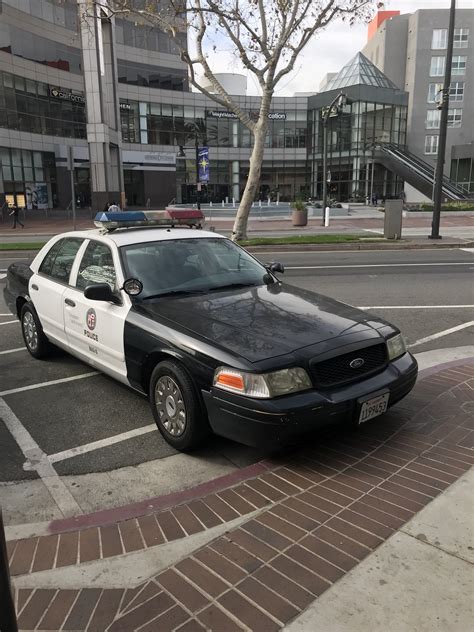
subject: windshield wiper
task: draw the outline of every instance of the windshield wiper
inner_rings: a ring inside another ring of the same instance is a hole
[[[206,292],[205,290],[170,290],[163,292],[150,295],[143,297],[142,301],[143,300],[158,298],[169,296],[181,296],[197,294],[202,294]]]
[[[233,289],[249,287],[255,287],[259,284],[253,283],[230,283],[228,284],[222,285],[211,288],[207,291],[211,292],[214,291],[218,291],[226,289]]]

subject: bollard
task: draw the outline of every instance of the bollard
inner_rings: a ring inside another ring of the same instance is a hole
[[[232,200],[232,204],[235,209],[235,199],[233,196]]]
[[[226,207],[225,206],[224,200],[222,200],[222,208]]]
[[[329,226],[330,212],[330,208],[328,205],[325,209],[324,224],[325,228]]]
[[[211,200],[209,204],[210,206],[211,209],[213,205],[212,201]]]
[[[0,507],[0,630],[6,632],[18,632],[15,610],[11,589],[8,560],[2,512]]]
[[[261,208],[262,207],[262,203],[260,199],[259,201],[259,207]]]

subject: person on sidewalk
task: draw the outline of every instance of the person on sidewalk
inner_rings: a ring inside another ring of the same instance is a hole
[[[112,202],[112,203],[108,209],[108,212],[119,212],[121,211],[120,207],[115,203],[117,202]]]
[[[109,211],[110,203],[107,201],[103,209],[103,212],[106,213]]]
[[[25,227],[23,223],[21,221],[19,217],[19,213],[20,209],[15,204],[12,206],[12,210],[9,214],[10,216],[13,215],[13,224],[12,229],[16,229],[17,222],[23,229]]]

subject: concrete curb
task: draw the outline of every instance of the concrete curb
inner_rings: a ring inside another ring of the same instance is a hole
[[[296,250],[303,252],[332,251],[338,251],[342,250],[353,251],[396,250],[414,250],[435,249],[470,248],[474,247],[474,241],[465,241],[467,242],[419,243],[387,243],[383,242],[365,243],[347,243],[343,242],[328,244],[270,244],[251,246],[245,248],[251,252],[292,252]]]

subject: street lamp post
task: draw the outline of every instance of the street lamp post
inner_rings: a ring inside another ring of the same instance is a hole
[[[453,52],[456,0],[451,0],[446,58],[445,74],[442,95],[441,103],[439,107],[441,111],[440,124],[440,129],[438,145],[437,160],[435,174],[432,231],[428,238],[432,239],[442,239],[439,233],[442,196],[443,175],[445,158],[447,129],[450,87],[451,81],[452,59]]]
[[[328,120],[331,116],[333,111],[337,113],[347,102],[347,95],[341,92],[336,96],[328,107],[324,109],[322,114],[323,134],[323,205],[322,203],[323,210],[323,226],[324,222],[325,211],[327,204],[327,196],[328,182],[327,178],[328,174],[327,163],[327,130]]]
[[[201,211],[201,185],[199,175],[199,152],[198,137],[196,134],[194,147],[195,153],[195,165],[196,187],[196,197],[197,209]],[[184,149],[191,149],[191,147],[181,146],[180,144],[179,149],[177,154],[177,158],[186,158]]]

